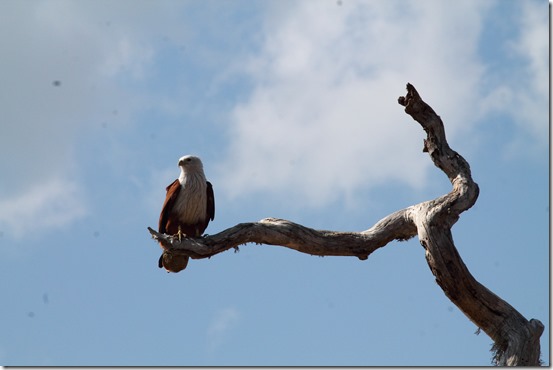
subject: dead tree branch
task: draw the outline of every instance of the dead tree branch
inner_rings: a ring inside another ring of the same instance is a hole
[[[451,229],[462,213],[472,207],[478,198],[479,188],[472,178],[469,165],[463,157],[449,147],[446,138],[443,122],[430,106],[425,103],[411,84],[407,84],[407,94],[398,99],[398,103],[405,107],[405,112],[421,125],[427,134],[422,151],[428,152],[434,164],[447,175],[452,185],[452,191],[438,198],[412,206],[388,215],[368,230],[361,232],[343,232],[316,230],[283,219],[267,218],[258,222],[242,223],[216,234],[196,239],[177,239],[148,228],[154,239],[173,254],[183,254],[195,259],[208,258],[232,248],[248,243],[284,246],[307,254],[323,256],[354,256],[364,260],[377,249],[394,240],[406,240],[418,235],[421,245],[425,248],[427,262],[438,284],[450,300],[479,328],[493,339],[494,361],[497,365],[540,365],[540,337],[545,327],[540,321],[533,319],[529,321],[510,305],[477,281],[469,272],[454,245]]]

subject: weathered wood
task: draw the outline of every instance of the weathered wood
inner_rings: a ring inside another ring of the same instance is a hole
[[[368,230],[361,232],[341,232],[312,229],[283,219],[267,218],[258,222],[242,223],[216,234],[194,239],[185,238],[181,240],[148,228],[154,239],[174,254],[183,254],[195,259],[207,258],[247,243],[284,246],[307,254],[323,256],[355,256],[364,261],[373,252],[394,240],[406,240],[418,235],[419,241],[426,251],[426,260],[438,284],[450,300],[476,325],[494,340],[494,363],[498,365],[540,365],[540,337],[544,329],[543,324],[535,319],[527,320],[510,305],[477,281],[469,272],[454,245],[451,228],[458,220],[461,213],[472,207],[478,198],[479,188],[472,178],[469,163],[448,145],[442,120],[421,98],[412,84],[407,84],[407,95],[398,99],[398,103],[405,107],[405,112],[421,125],[427,134],[422,151],[428,152],[434,164],[447,175],[452,185],[452,191],[445,195],[395,212],[385,217]]]
[[[384,246],[394,239],[403,240],[416,236],[417,232],[412,222],[406,217],[410,208],[393,213],[383,219],[370,229],[363,232],[342,232],[319,230],[312,229],[283,219],[267,218],[258,222],[242,223],[216,234],[197,239],[184,238],[180,241],[175,237],[159,233],[152,229],[148,228],[154,239],[175,254],[185,254],[194,259],[208,258],[214,255],[247,243],[252,243],[284,246],[308,254],[322,256],[355,256],[364,261],[375,250]]]
[[[494,340],[494,362],[498,365],[540,365],[540,349],[539,340],[544,328],[542,323],[537,320],[528,321],[510,305],[478,282],[469,272],[455,247],[450,228],[458,220],[460,213],[470,208],[475,203],[479,193],[479,188],[472,178],[469,165],[464,158],[450,148],[446,140],[444,127],[441,118],[421,98],[413,86],[408,83],[406,96],[398,99],[399,104],[405,106],[405,111],[424,128],[428,136],[424,143],[424,151],[428,152],[435,165],[447,175],[454,188],[450,193],[435,200],[419,204],[413,216],[417,227],[420,243],[425,248],[427,262],[439,285],[451,301],[474,323]]]

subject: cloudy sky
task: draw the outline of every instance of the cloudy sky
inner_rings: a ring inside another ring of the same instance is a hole
[[[409,81],[443,119],[450,145],[468,160],[481,191],[477,204],[452,228],[456,245],[467,266],[476,278],[527,317],[541,320],[546,328],[542,338],[542,360],[549,365],[549,121],[549,30],[547,1],[322,0],[318,1],[23,1],[0,1],[0,149],[0,237],[1,305],[0,365],[489,365],[491,342],[447,299],[435,282],[418,241],[393,242],[364,261],[343,257],[313,257],[275,246],[243,246],[238,253],[227,252],[207,260],[192,260],[185,272],[170,275],[156,267],[160,251],[145,228],[156,226],[167,185],[178,176],[177,159],[184,154],[199,154],[216,195],[216,218],[206,230],[210,235],[242,222],[277,216],[319,229],[363,231],[391,212],[448,193],[451,184],[421,150],[424,133],[396,101]]]

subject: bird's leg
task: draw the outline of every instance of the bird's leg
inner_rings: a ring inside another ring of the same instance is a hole
[[[182,232],[180,224],[178,227],[178,231],[177,233],[179,240],[180,243],[182,239],[182,237],[184,234]]]

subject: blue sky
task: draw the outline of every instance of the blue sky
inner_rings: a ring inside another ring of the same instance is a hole
[[[452,228],[458,251],[474,277],[527,317],[543,321],[542,360],[549,365],[549,102],[548,3],[544,1],[263,1],[5,1],[0,2],[0,127],[0,195],[1,310],[0,365],[489,365],[491,343],[446,297],[435,282],[417,239],[391,243],[363,261],[346,257],[314,257],[276,246],[247,245],[206,260],[192,260],[185,271],[170,275],[156,267],[160,251],[145,228],[156,227],[166,186],[178,176],[177,159],[186,154],[199,154],[216,194],[216,217],[205,232],[213,234],[242,222],[277,216],[319,229],[363,231],[393,211],[448,193],[451,184],[422,151],[423,130],[396,103],[409,81],[444,120],[450,145],[468,160],[481,191],[478,201]]]

